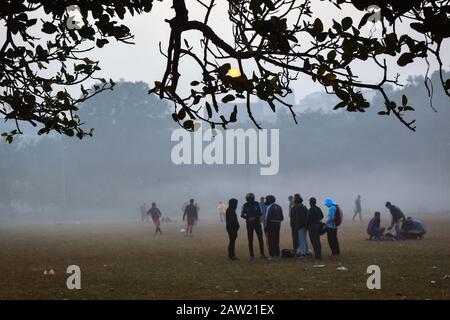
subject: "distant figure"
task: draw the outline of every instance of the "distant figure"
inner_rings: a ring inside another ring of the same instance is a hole
[[[266,220],[265,231],[267,232],[269,245],[269,260],[274,261],[280,261],[280,248],[279,244],[280,240],[280,231],[281,223],[284,219],[282,209],[279,205],[275,203],[276,199],[273,195],[267,195],[265,203],[267,206],[267,215]]]
[[[374,217],[370,220],[367,228],[367,232],[369,236],[369,240],[374,240],[372,239],[379,240],[383,240],[383,235],[385,230],[386,229],[381,227],[381,215],[378,211],[374,213]]]
[[[141,217],[141,221],[144,222],[149,222],[148,217],[147,211],[147,207],[146,203],[143,203],[140,208]]]
[[[253,235],[255,231],[258,239],[260,252],[260,257],[265,257],[264,252],[264,247],[263,234],[261,225],[261,221],[262,213],[259,204],[255,201],[255,197],[253,193],[248,193],[246,196],[246,202],[243,206],[241,212],[241,217],[246,220],[246,224],[248,240],[249,252],[251,260],[254,258],[253,241]]]
[[[321,225],[321,221],[324,217],[321,209],[316,205],[317,201],[313,196],[309,200],[310,208],[308,211],[307,223],[310,240],[314,250],[315,259],[320,260],[322,256],[321,249],[320,233]]]
[[[395,229],[395,233],[394,237],[395,239],[399,239],[400,235],[400,226],[402,221],[405,220],[405,216],[401,210],[396,206],[392,204],[388,201],[385,205],[388,210],[389,210],[392,217],[390,227],[388,227],[388,230],[391,230],[393,228]]]
[[[426,228],[425,224],[421,221],[417,219],[411,218],[413,217],[408,217],[403,223],[401,227],[401,237],[407,239],[422,239],[424,234],[426,233]]]
[[[147,216],[151,216],[153,222],[156,228],[155,232],[155,236],[159,231],[160,235],[162,235],[162,232],[160,226],[160,219],[162,215],[160,209],[156,207],[156,203],[154,202],[153,201],[152,206],[148,211]]]
[[[226,228],[229,237],[228,254],[228,261],[234,261],[238,260],[235,253],[235,243],[238,235],[238,231],[240,227],[239,224],[236,213],[237,206],[238,204],[238,200],[233,198],[229,200],[229,204],[225,214]]]
[[[325,201],[325,207],[326,205],[329,209],[326,222],[327,228],[327,237],[330,248],[332,252],[332,256],[339,256],[340,254],[340,249],[339,242],[337,236],[338,227],[336,222],[337,208],[337,207],[333,200],[329,198],[328,197]]]
[[[296,220],[295,222],[296,216],[292,212],[292,210],[295,204],[294,202],[294,198],[291,194],[288,198],[289,204],[288,202],[290,222],[291,232],[294,253],[294,255],[297,250],[299,245],[298,235],[298,231],[296,228]]]
[[[360,222],[362,219],[362,210],[361,201],[361,197],[362,196],[358,195],[356,200],[355,201],[355,206],[354,215],[352,219],[352,221],[357,217],[355,216],[359,215]]]
[[[309,255],[307,240],[307,224],[308,210],[303,204],[303,198],[298,194],[294,194],[294,204],[291,210],[291,215],[294,219],[293,218],[294,223],[293,228],[297,233],[298,247],[294,250],[296,250],[296,256],[300,258],[304,257]]]
[[[218,210],[219,214],[220,222],[224,222],[225,218],[226,211],[226,207],[224,203],[220,201],[218,206]]]
[[[264,231],[264,236],[266,244],[267,248],[268,246],[268,237],[266,232],[265,231],[265,227],[267,211],[267,208],[265,204],[265,197],[260,197],[260,201],[259,203],[260,209],[262,213],[261,219],[262,227]]]
[[[194,199],[190,199],[189,203],[185,208],[183,216],[183,221],[187,220],[187,226],[186,230],[185,237],[192,237],[193,233],[193,227],[196,222],[197,222],[198,218],[198,207],[196,203],[194,203]]]

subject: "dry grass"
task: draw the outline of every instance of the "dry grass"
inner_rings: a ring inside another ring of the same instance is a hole
[[[0,299],[7,299],[450,299],[450,219],[442,217],[426,218],[429,232],[423,241],[371,242],[365,240],[365,223],[346,222],[339,232],[343,256],[339,259],[330,259],[326,237],[322,237],[326,267],[320,269],[312,267],[315,263],[312,259],[304,261],[289,259],[276,263],[258,259],[249,261],[245,228],[241,228],[239,235],[237,253],[241,260],[237,263],[227,263],[226,258],[226,246],[227,240],[223,225],[202,223],[195,229],[195,238],[185,239],[179,232],[182,224],[176,223],[163,225],[164,236],[152,237],[153,226],[146,224],[108,225],[84,225],[0,227]],[[65,286],[67,265],[78,264],[82,271],[82,290],[69,291]],[[380,265],[382,272],[382,290],[368,290],[366,286],[366,267],[372,264]],[[289,231],[286,223],[282,235],[282,248],[290,247]],[[43,276],[43,271],[52,268],[57,272],[54,277]],[[347,266],[348,271],[335,271],[339,265]]]

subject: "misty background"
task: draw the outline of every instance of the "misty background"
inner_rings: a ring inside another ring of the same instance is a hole
[[[94,137],[81,140],[56,135],[36,136],[31,129],[12,144],[0,143],[0,220],[8,222],[59,222],[125,220],[140,220],[139,207],[144,203],[157,202],[163,214],[174,219],[181,219],[181,205],[190,198],[195,198],[200,205],[200,219],[217,219],[217,203],[235,196],[242,205],[246,192],[254,192],[258,200],[261,195],[274,194],[287,213],[287,196],[299,192],[305,200],[314,195],[321,205],[325,197],[331,197],[341,205],[347,218],[353,214],[354,199],[361,193],[364,215],[372,215],[375,209],[387,214],[383,204],[389,200],[404,210],[406,214],[421,214],[450,211],[450,105],[440,86],[435,85],[433,104],[439,113],[432,111],[422,77],[411,78],[402,91],[392,91],[396,101],[400,101],[403,93],[417,110],[407,115],[417,120],[417,133],[411,132],[395,118],[378,116],[377,112],[383,110],[382,100],[375,96],[367,113],[350,113],[343,111],[331,111],[335,103],[334,98],[324,93],[316,93],[303,98],[295,108],[300,123],[296,126],[290,114],[280,108],[275,115],[266,104],[254,102],[253,113],[263,128],[280,128],[280,170],[275,176],[260,176],[260,165],[176,165],[171,162],[170,152],[176,143],[170,140],[172,131],[178,127],[171,117],[171,107],[148,93],[149,85],[143,82],[120,81],[112,92],[101,94],[80,107],[80,115],[87,128],[95,128]],[[243,106],[239,106],[237,128],[253,128]],[[432,74],[432,82],[438,84],[437,74]]]

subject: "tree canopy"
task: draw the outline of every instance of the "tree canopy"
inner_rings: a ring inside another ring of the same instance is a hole
[[[252,112],[252,101],[256,98],[265,102],[275,112],[277,107],[281,106],[289,109],[296,122],[296,116],[286,97],[292,93],[293,82],[301,77],[307,77],[320,84],[326,92],[337,96],[340,102],[333,109],[345,108],[348,112],[364,112],[370,105],[364,93],[372,90],[383,97],[384,110],[378,113],[383,116],[393,115],[411,130],[415,130],[415,121],[407,118],[407,112],[415,110],[405,94],[399,102],[389,95],[388,86],[401,86],[398,75],[390,78],[388,57],[395,58],[397,67],[401,68],[421,60],[435,59],[439,66],[440,84],[450,98],[450,79],[445,79],[441,48],[450,35],[450,1],[325,0],[333,5],[337,17],[348,5],[364,13],[358,21],[349,16],[332,21],[329,27],[313,10],[311,0],[229,0],[226,15],[232,24],[233,40],[230,44],[222,39],[208,23],[218,0],[172,0],[173,18],[167,20],[171,30],[167,48],[160,48],[166,60],[165,72],[150,92],[173,103],[172,118],[187,130],[194,130],[194,119],[207,121],[212,126],[226,126],[237,120],[237,107],[229,114],[222,114],[221,105],[234,103],[238,100],[246,101],[247,112],[256,127],[262,127]],[[83,129],[83,121],[78,115],[78,105],[103,91],[114,88],[114,81],[95,77],[101,61],[91,61],[89,51],[96,46],[102,49],[112,39],[131,44],[133,37],[129,29],[122,21],[127,13],[132,15],[150,12],[155,2],[151,0],[129,1],[124,0],[102,1],[58,1],[11,0],[0,2],[0,17],[2,32],[0,47],[0,113],[5,119],[16,122],[16,129],[2,135],[11,143],[15,134],[21,133],[20,122],[25,121],[39,128],[39,135],[53,131],[81,138],[93,132]],[[354,66],[359,61],[377,66],[381,80],[375,83],[363,81]],[[71,18],[68,7],[77,5],[83,18],[83,23],[75,26],[67,22]],[[191,79],[192,75],[180,74],[180,65],[194,62],[202,72]],[[204,8],[204,17],[200,20],[191,19],[188,6],[194,1]],[[380,35],[366,34],[363,28],[379,19],[383,30]],[[202,38],[200,43],[188,43],[187,36],[191,33],[198,33]],[[81,96],[73,97],[67,90],[67,86],[80,86]],[[180,81],[187,78],[192,90],[180,90]],[[425,74],[425,84],[431,98],[433,89],[429,79]],[[84,82],[95,79],[98,83],[91,88],[82,87]],[[407,32],[399,32],[399,25],[407,27]],[[42,36],[46,44],[37,44]]]

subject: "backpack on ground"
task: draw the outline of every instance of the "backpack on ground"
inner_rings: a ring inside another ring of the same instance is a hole
[[[295,255],[292,249],[282,249],[281,253],[281,257],[284,258],[293,258]]]
[[[340,226],[343,220],[343,214],[341,209],[339,205],[336,204],[335,207],[336,208],[334,221],[336,225],[336,226]]]

